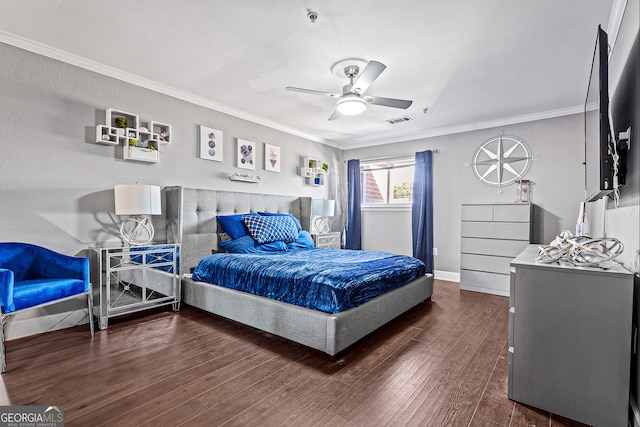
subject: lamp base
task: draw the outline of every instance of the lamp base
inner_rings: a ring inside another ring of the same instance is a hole
[[[129,218],[122,221],[120,229],[121,236],[124,242],[130,244],[128,245],[136,246],[148,244],[153,240],[155,230],[150,220],[146,217],[132,217],[134,218]]]
[[[327,217],[321,216],[323,217],[317,217],[314,222],[314,227],[317,235],[318,234],[325,234],[331,231],[331,220]]]

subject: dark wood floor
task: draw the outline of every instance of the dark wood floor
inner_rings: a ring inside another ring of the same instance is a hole
[[[581,424],[515,403],[507,399],[507,360],[508,298],[459,290],[458,283],[435,281],[433,300],[412,310],[352,347],[335,364],[321,353],[288,341],[188,307],[178,312],[158,312],[114,323],[90,340],[87,325],[7,342],[8,372],[1,376],[0,405],[63,405],[66,426],[211,426],[216,425],[239,426],[254,425],[266,426],[417,425],[421,426],[577,426]]]

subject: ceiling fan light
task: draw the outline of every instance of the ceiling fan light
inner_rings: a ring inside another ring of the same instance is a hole
[[[367,106],[367,102],[363,99],[357,96],[353,95],[351,96],[346,96],[338,101],[336,107],[337,111],[344,115],[356,115],[360,114],[366,110]]]

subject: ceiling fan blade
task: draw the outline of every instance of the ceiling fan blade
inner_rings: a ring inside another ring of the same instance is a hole
[[[304,93],[311,94],[327,96],[332,97],[340,97],[343,95],[341,94],[335,94],[327,92],[314,90],[307,89],[294,87],[286,87],[286,90]]]
[[[413,104],[411,100],[407,100],[391,98],[380,97],[370,96],[363,97],[367,102],[372,104],[377,105],[396,108],[406,109]]]
[[[364,69],[356,78],[353,84],[352,91],[361,94],[363,94],[367,89],[379,76],[386,68],[386,65],[376,61],[370,61]]]
[[[330,116],[328,120],[336,120],[342,117],[342,115],[339,111],[335,110],[331,116]]]

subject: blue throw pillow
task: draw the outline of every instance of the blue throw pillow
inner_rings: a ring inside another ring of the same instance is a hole
[[[289,249],[303,249],[314,248],[315,246],[314,242],[309,232],[304,230],[299,233],[297,240],[294,242],[288,243],[286,244]]]
[[[246,235],[239,238],[218,243],[218,247],[230,253],[255,253],[262,252],[285,251],[288,249],[286,244],[282,241],[277,241],[265,244],[257,244],[251,236]]]
[[[224,230],[232,239],[236,239],[243,236],[247,235],[248,233],[243,221],[243,216],[260,216],[255,213],[249,213],[247,214],[237,214],[233,215],[217,216],[217,219]]]
[[[293,220],[297,227],[298,231],[302,231],[302,228],[300,223],[298,219],[293,216],[289,214],[284,213],[264,212],[258,212],[259,215],[266,216],[285,216],[289,217]]]
[[[296,225],[290,216],[252,216],[246,215],[243,220],[251,235],[257,243],[268,243],[278,241],[282,241],[286,243],[290,243],[296,241],[298,236],[298,230]]]

